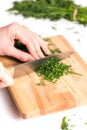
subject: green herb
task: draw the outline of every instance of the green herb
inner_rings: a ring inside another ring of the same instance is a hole
[[[65,117],[67,116],[63,117],[61,127],[62,130],[70,130],[68,129],[69,125],[66,120],[67,117]]]
[[[80,23],[85,24],[83,25],[87,24],[87,7],[81,7],[80,5],[76,5],[73,1],[74,0],[23,0],[19,2],[18,1],[14,1],[13,4],[13,6],[6,11],[12,12],[16,15],[22,14],[20,15],[22,15],[26,18],[30,17],[41,18],[45,18],[43,19],[49,18],[51,20],[57,20],[63,18],[67,19],[71,21],[78,21]]]
[[[75,126],[70,124],[70,119],[68,119],[65,115],[62,120],[61,126],[61,130],[73,130],[71,129]]]
[[[44,79],[40,80],[41,81],[36,84],[36,85],[40,86],[44,86],[45,84],[43,80]]]
[[[80,39],[77,39],[78,42],[80,42]]]
[[[56,49],[50,49],[51,53],[54,54],[58,52],[59,53],[63,52],[58,48],[54,48]]]
[[[54,26],[52,26],[52,29],[56,30],[58,29]]]
[[[73,27],[70,27],[65,29],[70,30],[74,29],[74,27]]]
[[[42,77],[46,80],[50,81],[55,83],[60,77],[65,75],[72,74],[79,74],[75,72],[74,72],[71,67],[71,66],[61,62],[58,61],[60,60],[56,57],[52,57],[52,58],[44,62],[43,64],[39,65],[39,66],[36,70],[37,74]]]
[[[51,40],[48,38],[44,38],[45,41],[48,42]]]
[[[87,121],[86,120],[85,125],[87,125]]]
[[[79,32],[77,31],[73,32],[76,34],[79,34]]]

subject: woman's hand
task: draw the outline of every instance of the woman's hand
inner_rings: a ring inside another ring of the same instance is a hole
[[[18,23],[13,23],[11,24],[10,24],[6,26],[0,28],[0,55],[5,55],[13,57],[20,60],[21,61],[25,62],[28,61],[37,59],[45,57],[44,56],[44,55],[43,52],[44,52],[45,54],[49,55],[50,53],[49,49],[47,47],[47,43],[43,40],[35,33],[31,31],[26,27],[21,25]],[[14,40],[16,39],[20,41],[20,42],[26,46],[29,52],[29,53],[22,51],[14,47]],[[42,53],[42,49],[43,51]]]
[[[26,27],[21,25],[18,23],[13,23],[11,24],[10,24],[6,26],[0,28],[0,55],[5,55],[13,57],[19,60],[24,62],[33,60],[41,58],[45,57],[44,56],[43,52],[48,55],[50,54],[50,52],[47,46],[47,43],[43,40],[35,33],[31,31]],[[5,88],[3,87],[11,86],[14,82],[12,76],[10,74],[5,68],[1,62],[0,63],[0,88]],[[15,39],[19,40],[21,43],[25,45],[28,51],[29,52],[25,52],[14,47],[14,41]]]
[[[8,71],[7,71],[1,62],[0,63],[0,88],[5,88],[3,87],[11,86],[14,82],[13,78],[12,77]]]

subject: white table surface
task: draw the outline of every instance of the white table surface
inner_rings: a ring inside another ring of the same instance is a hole
[[[7,130],[30,130],[61,130],[60,128],[61,122],[63,117],[66,116],[71,119],[71,124],[75,124],[77,126],[73,127],[73,130],[87,130],[87,125],[84,125],[84,122],[87,122],[87,114],[87,106],[81,107],[76,108],[56,113],[38,117],[33,118],[29,119],[22,119],[7,89],[7,88],[0,90],[0,129]],[[69,42],[74,48],[77,52],[83,59],[87,64],[87,44],[86,46],[87,38],[87,26],[84,27],[84,26],[77,23],[68,21],[64,19],[54,22],[52,22],[48,20],[37,20],[33,18],[24,19],[22,16],[15,16],[6,12],[6,8],[7,9],[12,6],[12,2],[15,0],[2,0],[4,1],[0,1],[0,26],[4,26],[13,22],[19,22],[19,23],[27,26],[33,31],[37,33],[43,37],[51,36],[56,35],[63,35]],[[80,4],[84,6],[87,5],[87,0],[75,0],[76,5],[77,4]],[[55,28],[57,29],[52,29]],[[76,122],[77,120],[77,124]]]

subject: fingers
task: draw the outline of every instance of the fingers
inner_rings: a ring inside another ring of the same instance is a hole
[[[48,46],[47,42],[46,42],[38,36],[37,35],[37,39],[41,48],[46,55],[50,55],[51,54],[50,49],[49,51],[47,44]]]
[[[40,36],[38,35],[34,32],[31,31],[32,36],[33,36],[31,40],[32,41],[33,41],[36,52],[40,57],[44,57],[43,53],[44,52],[45,54],[50,55],[51,53],[48,48],[47,45],[48,45],[47,42],[45,42],[42,38],[38,37]],[[27,27],[23,25],[22,27],[28,30],[28,28]],[[31,43],[32,43],[32,42],[31,41]],[[43,52],[42,51],[43,49]],[[31,50],[31,52],[32,52],[32,51]]]
[[[28,53],[20,50],[14,47],[10,47],[8,50],[8,51],[7,55],[10,56],[11,56],[23,62],[30,61],[34,60],[34,57],[33,57]]]
[[[40,47],[39,42],[36,38],[33,38],[33,40],[31,39],[30,38],[31,44],[27,43],[26,46],[31,55],[36,59],[43,58],[44,56],[44,55]],[[37,45],[37,43],[38,43],[38,44]]]
[[[8,71],[7,71],[1,62],[0,63],[0,88],[5,88],[3,87],[11,86],[14,82],[13,78],[12,77]]]
[[[16,33],[15,31],[16,34],[15,35],[18,40],[26,46],[29,52],[32,56],[33,57],[36,59],[43,58],[44,57],[44,53],[48,55],[50,54],[50,52],[47,46],[47,43],[42,39],[35,33],[31,31],[26,27],[25,26],[21,26],[19,30],[16,29]]]
[[[31,33],[25,40],[26,41],[22,40],[25,42],[23,42],[27,48],[30,54],[36,59],[43,58],[44,56],[44,54],[49,55],[51,54],[47,46],[47,43],[43,40],[36,34],[32,32]],[[25,38],[24,36],[23,38]],[[20,38],[21,40],[21,37]],[[27,38],[28,38],[28,39],[27,40]]]

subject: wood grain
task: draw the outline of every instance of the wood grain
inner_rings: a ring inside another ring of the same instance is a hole
[[[74,49],[63,36],[57,35],[59,36],[56,36],[50,37],[48,42],[52,44],[53,45],[49,45],[53,48],[58,48],[62,51],[73,50],[76,52],[73,55],[63,60],[62,62],[66,63],[71,65],[73,70],[77,72],[82,74],[82,76],[76,75],[69,75],[61,77],[61,78],[56,84],[46,81],[44,81],[44,84],[38,85],[41,81],[40,77],[34,72],[27,74],[24,75],[14,79],[14,81],[15,81],[13,86],[8,87],[8,89],[18,109],[20,113],[23,118],[29,118],[37,116],[39,116],[55,112],[61,111],[75,107],[85,105],[87,105],[87,65],[84,61],[77,53]],[[0,57],[0,59],[6,67],[10,67],[20,63],[20,62],[12,58],[6,57]]]

